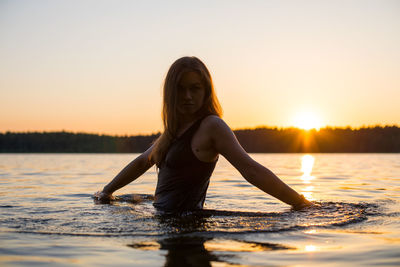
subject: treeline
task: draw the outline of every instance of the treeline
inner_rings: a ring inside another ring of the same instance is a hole
[[[245,130],[237,130],[235,133],[239,141],[246,151],[254,153],[396,153],[400,152],[400,128],[396,126],[387,126],[383,127],[377,126],[375,127],[366,127],[357,129],[345,128],[333,128],[329,127],[320,129],[319,131],[315,130],[306,131],[295,128],[287,128],[283,129],[271,128],[261,128]]]
[[[234,131],[237,138],[246,151],[252,153],[313,153],[317,152],[326,153],[400,153],[400,128],[396,126],[375,126],[356,129],[346,128],[323,128],[318,131],[314,130],[307,131],[295,128],[269,128],[265,127],[253,129],[238,130]],[[101,135],[81,133],[59,132],[38,132],[18,133],[9,132],[0,134],[0,152],[5,153],[139,153],[145,151],[159,135],[119,136]]]
[[[8,132],[0,134],[0,152],[7,153],[93,153],[139,153],[145,151],[157,137],[159,135],[122,136],[99,135],[93,134],[62,132],[39,132],[17,133]]]

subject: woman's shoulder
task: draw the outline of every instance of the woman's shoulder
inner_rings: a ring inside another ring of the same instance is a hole
[[[214,131],[218,130],[229,129],[229,127],[222,118],[216,115],[208,115],[202,120],[201,127],[206,129],[210,131]]]
[[[226,123],[223,120],[223,119],[216,115],[207,115],[207,116],[203,118],[202,123],[203,124],[210,125],[214,125],[222,123]]]

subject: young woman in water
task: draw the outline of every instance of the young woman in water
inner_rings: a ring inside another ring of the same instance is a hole
[[[98,200],[103,201],[111,200],[115,191],[135,180],[156,163],[158,170],[158,179],[153,206],[158,210],[170,213],[198,210],[203,208],[207,189],[209,184],[210,178],[220,154],[226,158],[241,174],[250,183],[267,193],[297,209],[299,209],[312,204],[287,185],[268,169],[252,159],[240,145],[231,129],[221,118],[221,108],[214,91],[212,79],[207,67],[197,57],[183,57],[174,62],[170,68],[165,79],[163,90],[163,104],[162,115],[164,127],[164,131],[150,148],[130,163],[108,184],[100,191],[94,194]]]

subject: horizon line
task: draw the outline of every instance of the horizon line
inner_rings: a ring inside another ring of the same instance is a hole
[[[232,131],[255,130],[261,129],[282,130],[286,130],[291,129],[308,132],[313,131],[320,131],[326,129],[346,129],[355,130],[377,128],[389,128],[391,127],[400,128],[400,126],[396,123],[394,124],[389,124],[381,125],[383,124],[364,125],[356,127],[353,127],[349,125],[345,126],[335,126],[327,125],[319,128],[303,129],[299,127],[293,126],[275,126],[261,125],[253,127],[246,127],[242,128],[232,129]],[[41,134],[56,133],[85,134],[91,135],[108,136],[117,137],[140,136],[148,136],[157,135],[161,133],[161,131],[150,133],[125,134],[114,134],[94,132],[77,131],[61,129],[62,130],[53,130],[47,131],[48,130],[41,131],[39,130],[15,131],[8,130],[4,131],[0,131],[0,134],[32,134],[37,133]]]

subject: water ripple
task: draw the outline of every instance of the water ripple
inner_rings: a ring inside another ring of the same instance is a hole
[[[327,202],[319,203],[314,207],[300,211],[272,212],[247,212],[223,210],[204,210],[178,215],[159,215],[151,205],[150,195],[140,195],[144,201],[139,201],[130,195],[122,195],[111,205],[96,205],[96,209],[83,209],[79,207],[43,212],[31,212],[29,217],[4,218],[0,220],[0,226],[7,228],[29,233],[65,235],[123,236],[132,235],[149,236],[182,233],[230,234],[257,233],[291,231],[295,231],[313,228],[323,228],[342,227],[367,220],[369,216],[380,214],[378,205],[369,203],[353,203]]]

